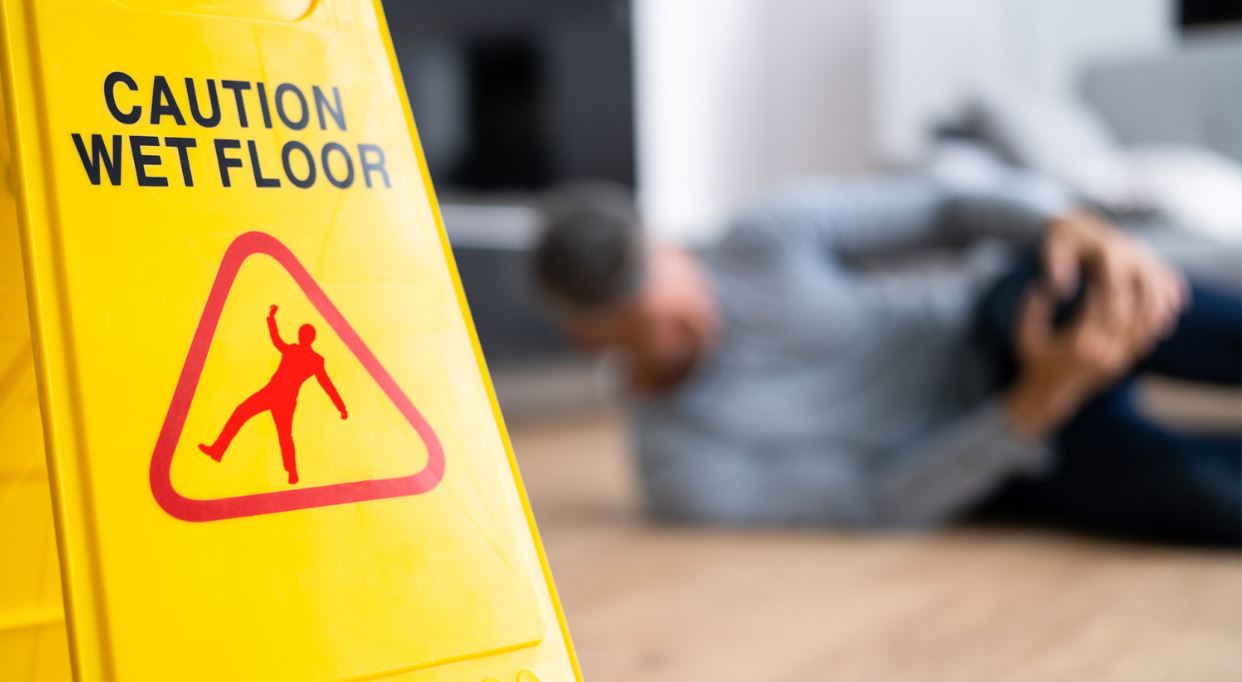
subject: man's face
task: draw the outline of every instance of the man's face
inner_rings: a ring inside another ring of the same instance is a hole
[[[682,249],[668,246],[653,246],[649,252],[648,267],[643,283],[635,297],[614,310],[598,316],[573,320],[570,325],[571,338],[576,344],[589,349],[617,348],[623,351],[630,362],[636,384],[660,383],[685,373],[694,362],[715,340],[719,326],[717,309],[706,275],[694,257]]]

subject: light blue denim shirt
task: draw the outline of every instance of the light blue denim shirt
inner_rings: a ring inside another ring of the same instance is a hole
[[[925,270],[865,267],[872,260],[948,247],[960,250],[987,240],[1032,245],[1041,237],[1055,206],[1035,201],[1028,185],[1016,177],[985,189],[965,189],[922,178],[815,183],[793,189],[745,214],[704,257],[724,322],[722,337],[676,393],[658,398],[633,398],[629,405],[648,510],[661,517],[734,523],[831,523],[851,525],[923,525],[946,520],[994,490],[1005,478],[1043,466],[1048,453],[1044,444],[1019,440],[1008,429],[998,396],[968,338],[975,303],[983,288],[1004,268],[1004,258],[964,257],[957,267]]]

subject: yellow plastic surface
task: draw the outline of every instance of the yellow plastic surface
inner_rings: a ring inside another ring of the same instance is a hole
[[[0,379],[0,504],[5,505],[3,581],[24,579],[30,588],[0,587],[0,679],[63,679],[65,647],[46,508],[54,508],[74,676],[80,681],[275,680],[580,680],[569,638],[462,295],[378,3],[359,0],[31,0],[2,4],[4,87],[23,253],[19,269],[11,219],[0,242],[5,268]],[[203,453],[238,405],[267,384],[282,359],[310,356],[289,351],[304,323],[318,331],[312,346],[348,410],[343,420],[327,387],[308,379],[294,402],[263,392],[265,412],[245,423],[219,462]],[[289,483],[273,414],[290,410],[299,481]],[[34,330],[39,409],[30,401],[34,385],[19,271],[24,271]],[[42,473],[36,415],[41,409],[50,476]],[[275,304],[280,344],[270,338],[267,317]],[[216,87],[219,121],[208,103],[209,79]],[[47,674],[25,674],[21,666],[48,666]],[[312,182],[302,148],[317,162]],[[120,160],[113,173],[97,155]]]
[[[0,276],[0,680],[46,682],[71,679],[50,495],[41,430],[23,275],[11,157],[7,139],[0,139]],[[0,110],[0,131],[6,116]]]

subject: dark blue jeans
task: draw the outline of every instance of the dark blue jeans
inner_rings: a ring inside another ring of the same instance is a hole
[[[1242,434],[1209,435],[1184,432],[1154,423],[1135,408],[1134,378],[1144,373],[1235,387],[1242,385],[1242,298],[1194,284],[1192,302],[1180,318],[1175,332],[1135,367],[1133,373],[1091,399],[1051,438],[1056,455],[1052,468],[1042,476],[1014,480],[982,507],[987,516],[1049,522],[1099,532],[1162,540],[1237,546],[1242,544]],[[1030,255],[983,296],[977,311],[976,341],[993,363],[1000,390],[1012,382],[1016,374],[1013,331],[1024,290],[1041,276],[1037,259]],[[1083,296],[1081,291],[1057,311],[1057,324],[1066,324]]]

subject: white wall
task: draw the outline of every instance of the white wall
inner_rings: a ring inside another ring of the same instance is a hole
[[[776,179],[790,175],[829,171],[850,173],[861,171],[873,164],[868,137],[872,86],[869,45],[873,0],[769,0],[765,5],[764,24],[761,29],[765,51],[761,78],[768,111],[762,128],[766,177]]]
[[[1042,93],[1068,94],[1074,90],[1081,67],[1094,60],[1113,59],[1174,49],[1173,0],[887,0],[877,3],[873,37],[875,97],[874,148],[879,159],[903,164],[919,157],[929,123],[955,110],[974,91],[995,88],[1023,88]]]
[[[762,51],[756,27],[762,20],[762,0],[635,0],[634,12],[637,160],[639,203],[652,230],[670,238],[694,240],[710,233],[739,194],[745,194],[757,174],[754,162],[762,146],[755,131],[760,122],[761,97],[755,95],[761,72],[758,61]]]
[[[634,18],[639,200],[654,231],[665,237],[698,242],[716,235],[737,208],[792,176],[819,173],[855,174],[890,161],[907,161],[916,154],[928,121],[976,84],[1021,81],[1052,88],[1065,88],[1085,59],[1164,48],[1172,43],[1171,0],[634,0]]]
[[[662,236],[691,241],[703,240],[718,232],[733,212],[786,176],[825,171],[855,172],[865,167],[870,159],[867,126],[866,32],[867,0],[635,0],[635,20],[639,200],[652,227]]]

